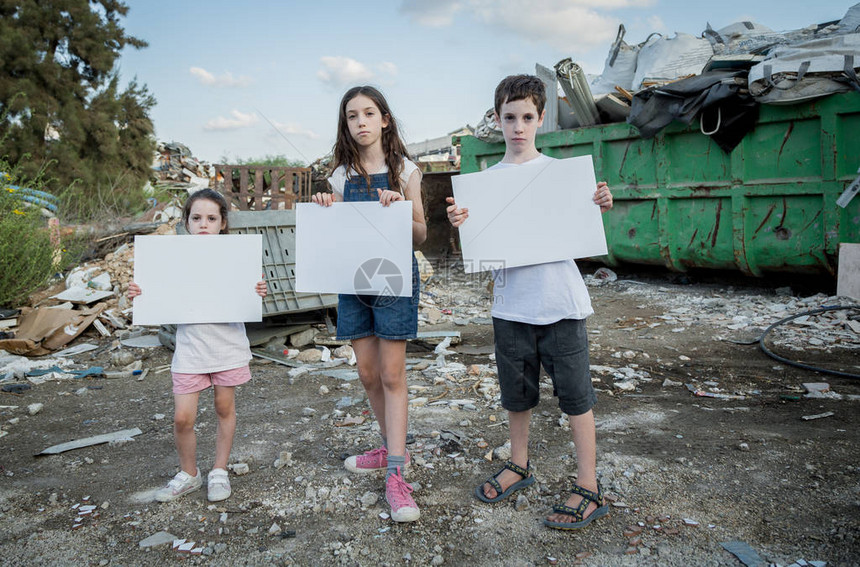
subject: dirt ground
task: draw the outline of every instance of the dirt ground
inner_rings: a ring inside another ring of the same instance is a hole
[[[569,435],[548,384],[533,415],[530,450],[538,484],[495,506],[481,503],[471,495],[475,486],[501,466],[502,459],[486,457],[508,440],[506,418],[493,389],[492,326],[488,324],[489,296],[482,282],[460,277],[429,286],[435,306],[466,318],[420,328],[459,331],[463,340],[445,357],[448,371],[438,372],[432,343],[410,342],[408,381],[414,401],[410,408],[409,447],[415,461],[407,475],[422,513],[419,522],[397,525],[379,514],[386,512],[381,475],[353,476],[342,467],[344,457],[379,444],[360,382],[309,372],[290,380],[289,367],[255,357],[252,381],[237,392],[238,427],[231,462],[248,464],[248,474],[231,474],[233,497],[211,505],[202,490],[170,504],[152,502],[152,492],[176,473],[169,371],[155,372],[169,363],[171,352],[163,347],[132,350],[150,371],[145,378],[47,381],[20,394],[2,393],[0,419],[8,434],[0,439],[0,560],[5,565],[150,565],[179,559],[195,565],[632,565],[742,565],[721,543],[744,542],[766,563],[789,565],[801,559],[835,565],[860,565],[860,445],[858,439],[860,382],[782,365],[757,349],[719,339],[754,335],[762,329],[726,329],[720,306],[833,294],[833,280],[752,280],[618,270],[619,281],[589,287],[596,314],[589,319],[593,371],[598,397],[598,477],[612,500],[611,513],[581,532],[556,532],[540,523],[574,482],[575,459]],[[198,463],[205,475],[213,462],[215,423],[211,392],[200,396]],[[137,427],[143,432],[132,441],[98,445],[40,458],[33,455],[57,443]],[[860,373],[860,350],[853,345],[801,353],[806,361]],[[162,531],[193,542],[200,555],[182,554],[167,544],[141,548],[140,541]],[[79,366],[111,366],[112,340],[101,339],[102,350],[75,356]],[[801,384],[826,381],[842,398],[805,399]],[[684,385],[693,381],[709,391],[744,397],[731,399],[694,396]],[[628,390],[616,387],[612,369],[628,368]],[[364,416],[365,424],[340,427],[345,417]],[[680,323],[662,318],[673,311],[687,314]],[[26,408],[37,401],[45,406],[33,416]],[[95,505],[94,513],[80,517],[80,506]],[[92,330],[77,341],[100,342]],[[788,295],[777,287],[793,285]]]

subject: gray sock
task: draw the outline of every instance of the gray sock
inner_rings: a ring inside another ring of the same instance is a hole
[[[402,472],[405,467],[406,459],[404,455],[396,456],[389,454],[387,458],[387,464],[386,481],[389,476],[393,474],[397,474],[398,467]]]

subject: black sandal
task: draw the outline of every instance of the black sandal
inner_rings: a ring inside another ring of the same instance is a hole
[[[527,468],[522,468],[509,460],[504,465],[502,469],[475,488],[475,496],[482,501],[488,503],[496,503],[506,498],[518,490],[528,487],[535,482],[535,478],[531,473],[530,463],[527,463]],[[496,477],[506,469],[509,470],[524,478],[510,486],[504,492]],[[496,490],[497,496],[494,498],[488,498],[484,492],[483,485],[488,484]]]
[[[571,492],[583,497],[576,509],[565,505],[554,505],[552,512],[572,516],[576,520],[572,522],[555,522],[545,519],[543,521],[546,526],[554,529],[569,530],[573,530],[583,528],[595,520],[608,514],[610,508],[605,502],[602,490],[599,484],[597,493],[585,489],[575,484]],[[589,506],[590,502],[594,502],[598,507],[587,517],[583,519],[583,515]]]

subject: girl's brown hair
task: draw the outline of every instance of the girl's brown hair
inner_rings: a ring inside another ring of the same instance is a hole
[[[358,86],[350,89],[345,93],[340,103],[339,111],[337,137],[333,150],[333,169],[343,165],[348,176],[351,170],[365,178],[369,188],[370,184],[370,175],[361,164],[357,143],[350,134],[346,114],[346,106],[355,96],[364,95],[371,99],[380,111],[381,115],[388,118],[389,124],[382,131],[381,141],[386,164],[388,169],[388,185],[391,190],[402,191],[400,177],[403,170],[403,158],[408,158],[408,151],[405,144],[400,136],[396,120],[392,114],[389,105],[380,91],[371,86]]]
[[[226,200],[222,194],[212,189],[206,188],[193,193],[186,201],[182,213],[182,222],[186,230],[190,232],[188,225],[188,220],[193,203],[199,200],[204,199],[212,201],[219,205],[220,212],[223,221],[225,221],[224,227],[218,234],[228,234],[229,221],[227,220],[229,208]]]

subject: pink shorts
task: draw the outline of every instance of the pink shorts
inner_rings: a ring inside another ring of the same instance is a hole
[[[198,374],[172,373],[174,394],[187,394],[201,391],[211,386],[236,386],[248,382],[251,378],[250,370],[248,365],[242,367],[211,373]]]

